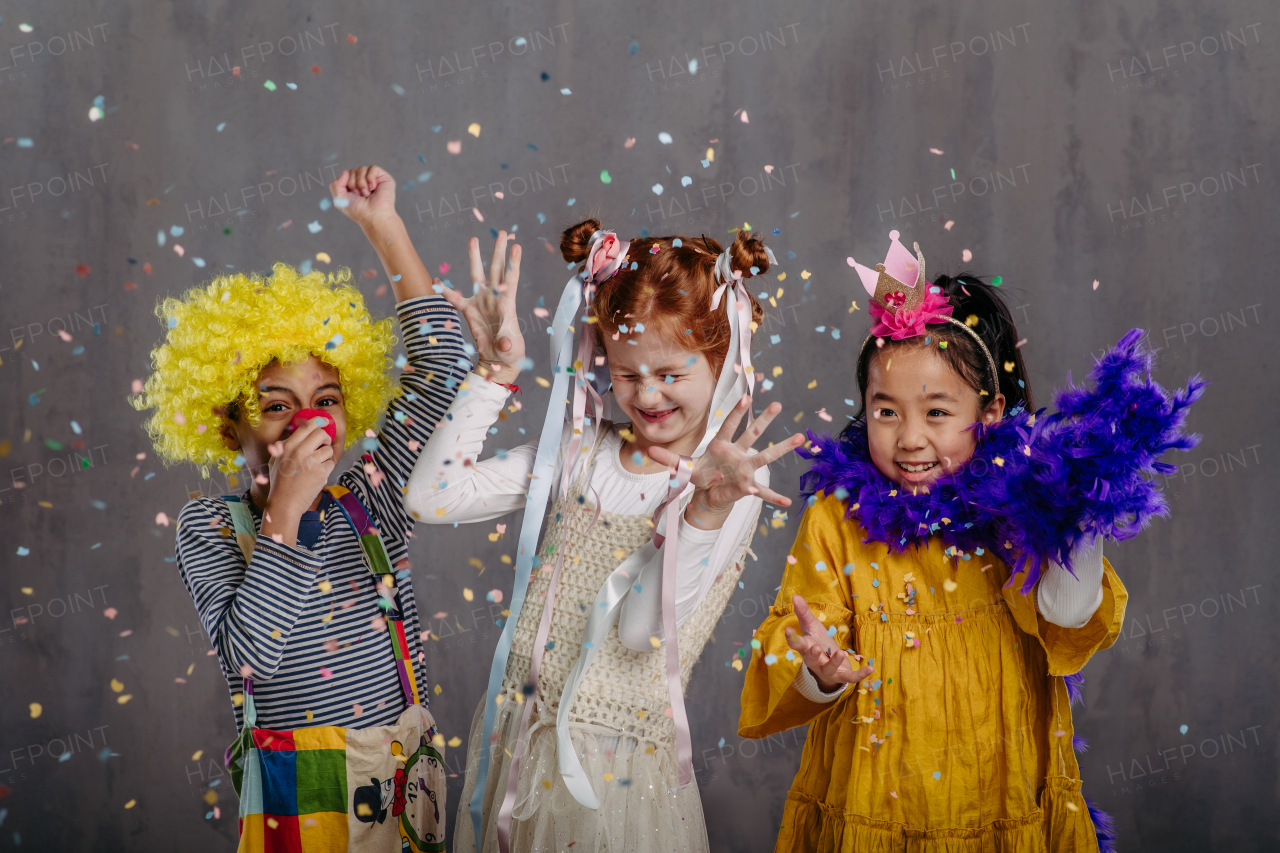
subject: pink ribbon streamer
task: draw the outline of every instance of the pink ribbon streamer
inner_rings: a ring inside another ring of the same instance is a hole
[[[661,534],[655,525],[653,537],[655,546],[661,549],[667,538],[671,540],[670,547],[663,549],[662,596],[662,611],[667,683],[676,737],[679,787],[683,787],[692,781],[692,752],[691,737],[680,676],[677,623],[675,601],[679,520],[681,515],[679,500],[689,483],[693,468],[692,459],[683,455],[677,464],[673,479],[676,483],[669,485],[666,497],[655,513],[655,518],[660,518],[665,511],[666,534]]]

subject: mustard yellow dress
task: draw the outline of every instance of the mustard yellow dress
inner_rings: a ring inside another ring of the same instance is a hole
[[[810,723],[801,765],[787,798],[775,850],[856,853],[976,853],[980,851],[1055,852],[1099,850],[1072,747],[1073,724],[1064,676],[1078,672],[1094,652],[1113,645],[1121,629],[1128,594],[1109,563],[1104,560],[1103,601],[1086,626],[1073,630],[1047,623],[1035,607],[1035,596],[1004,585],[1010,568],[990,551],[959,554],[932,537],[919,548],[891,555],[884,543],[863,543],[863,528],[844,517],[845,503],[819,492],[815,503],[805,510],[774,607],[754,636],[759,642],[745,675],[739,735],[758,738]],[[792,595],[801,594],[824,625],[835,627],[834,642],[873,661],[876,672],[829,704],[813,703],[791,686],[803,662],[789,650],[783,628],[797,626]]]

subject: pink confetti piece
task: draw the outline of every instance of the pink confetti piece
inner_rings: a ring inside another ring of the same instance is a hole
[[[326,679],[330,679],[334,675],[333,671],[326,667],[320,667],[320,673],[322,677]]]
[[[441,620],[447,618],[448,613],[444,611],[436,612],[432,617],[434,619],[439,619]]]
[[[773,170],[774,167],[771,165],[766,165],[763,167],[764,171],[768,174],[771,174]]]
[[[1092,284],[1092,289],[1096,291],[1098,289],[1099,285],[1099,280],[1095,279]]]
[[[624,148],[629,149],[633,147],[636,142],[636,138],[630,137],[625,140],[624,144]]]
[[[472,210],[473,214],[478,221],[483,222],[485,221],[483,216],[477,208],[473,207]]]
[[[183,257],[185,254],[185,249],[179,244],[174,244],[173,250],[179,257]]]
[[[963,249],[961,255],[963,262],[968,263],[972,260],[973,256],[972,252],[968,249]]]
[[[113,607],[107,607],[103,612],[104,616],[110,619],[114,620],[118,614],[118,610]]]
[[[496,524],[496,531],[500,534],[505,534],[507,526],[506,524]]]
[[[944,225],[944,230],[950,231],[955,224],[954,220],[948,220]]]
[[[161,512],[156,515],[155,520],[156,525],[169,526],[169,519],[166,513]]]
[[[929,148],[929,152],[935,155],[941,155],[945,152],[943,150],[936,148]]]
[[[242,678],[251,678],[253,674],[252,667],[246,663],[239,668],[239,672]]]
[[[461,150],[461,139],[447,142],[447,151],[451,154],[459,154]]]
[[[749,123],[749,119],[747,111],[745,109],[740,112],[740,119],[742,123]]]

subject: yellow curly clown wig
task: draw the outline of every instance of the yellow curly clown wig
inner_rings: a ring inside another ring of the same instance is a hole
[[[144,425],[165,464],[187,461],[200,466],[202,477],[208,477],[210,464],[229,474],[239,467],[235,452],[226,447],[219,432],[225,412],[234,407],[256,428],[262,422],[254,386],[260,371],[274,361],[291,365],[313,356],[339,370],[347,422],[346,448],[363,438],[367,429],[374,428],[392,397],[403,393],[388,375],[395,338],[391,318],[373,322],[347,268],[328,275],[317,271],[303,275],[287,264],[276,263],[270,276],[237,274],[217,277],[208,285],[189,289],[181,299],[165,298],[155,311],[167,330],[165,341],[152,351],[153,373],[148,377],[143,393],[129,397],[134,409],[155,411]]]

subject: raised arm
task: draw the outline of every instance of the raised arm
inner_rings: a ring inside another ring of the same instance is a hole
[[[390,280],[397,302],[438,293],[433,287],[433,278],[413,247],[406,228],[395,208],[396,183],[393,177],[379,166],[372,165],[344,171],[329,186],[335,205],[360,226],[375,250]]]

